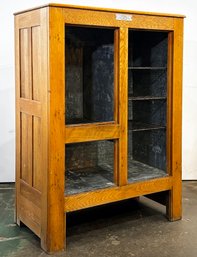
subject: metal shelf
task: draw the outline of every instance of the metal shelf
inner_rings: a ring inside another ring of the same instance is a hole
[[[78,194],[85,192],[89,192],[101,189],[114,187],[117,185],[113,181],[113,167],[107,166],[105,167],[94,167],[88,168],[81,170],[77,170],[73,171],[67,170],[66,172],[65,191],[65,195],[69,195]],[[157,178],[165,177],[168,174],[163,170],[159,169],[138,161],[134,160],[129,160],[128,165],[128,183],[137,182]]]
[[[147,67],[149,66],[145,67],[141,66],[137,67],[138,66],[134,67],[136,66],[129,66],[128,69],[131,70],[165,70],[168,68],[166,67]]]
[[[150,124],[141,122],[133,121],[128,121],[128,129],[134,131],[140,131],[151,130],[166,129],[166,126],[159,124]]]
[[[136,101],[151,100],[165,100],[168,98],[165,96],[137,96],[129,95],[128,98],[130,100]]]

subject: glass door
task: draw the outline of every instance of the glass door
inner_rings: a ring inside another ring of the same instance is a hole
[[[167,85],[168,33],[166,32],[160,32],[129,30],[129,56],[128,60],[129,64],[128,71],[128,182],[140,181],[165,176],[167,175],[166,168],[166,136],[167,114]]]
[[[79,26],[75,26],[65,25],[65,84],[66,88],[65,105],[65,121],[66,127],[70,129],[72,133],[76,128],[80,129],[87,129],[91,133],[94,129],[97,136],[93,135],[95,140],[91,141],[88,136],[93,136],[84,132],[78,142],[72,142],[66,145],[66,158],[65,162],[66,170],[66,187],[65,191],[66,195],[81,193],[109,187],[115,186],[114,180],[115,160],[117,160],[117,154],[115,154],[115,140],[111,139],[107,140],[102,140],[102,130],[106,124],[115,124],[114,83],[114,60],[115,56],[114,49],[114,29],[97,27]]]
[[[65,42],[66,78],[66,115],[65,119],[67,125],[74,124],[79,124],[101,122],[109,122],[114,121],[114,29],[85,27],[71,26],[65,26]]]

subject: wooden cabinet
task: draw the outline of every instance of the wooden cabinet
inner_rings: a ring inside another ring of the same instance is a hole
[[[65,213],[143,195],[159,201],[166,205],[167,218],[172,221],[181,219],[181,134],[182,70],[183,16],[175,15],[116,10],[51,4],[15,14],[16,76],[16,219],[18,226],[22,222],[41,238],[41,247],[49,253],[64,249],[65,233]]]

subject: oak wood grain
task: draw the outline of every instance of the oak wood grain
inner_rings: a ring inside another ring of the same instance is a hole
[[[118,184],[119,186],[126,185],[127,183],[128,167],[127,161],[128,157],[128,29],[126,28],[122,28],[121,26],[119,33],[119,120],[120,128],[119,149],[119,159],[118,164],[119,162],[118,177]]]
[[[117,20],[116,18],[116,14],[117,13],[100,11],[100,12],[92,10],[74,9],[64,8],[66,9],[63,9],[65,19],[65,23],[72,24],[76,24],[87,25],[91,24],[92,26],[123,27],[131,28],[146,29],[168,30],[172,30],[174,25],[172,16],[167,18],[165,17],[150,16],[134,14],[133,13],[130,21],[121,20]]]
[[[42,88],[41,79],[42,76],[41,71],[41,55],[42,57],[41,48],[41,35],[40,26],[35,26],[37,27],[32,27],[32,68],[32,98],[33,100],[40,101],[40,97]]]
[[[22,196],[26,198],[35,205],[40,208],[41,208],[41,195],[40,191],[39,191],[36,189],[32,187],[27,183],[23,180],[21,178],[20,183],[20,192]]]
[[[182,146],[182,73],[183,43],[183,19],[174,19],[174,28],[173,51],[173,68],[172,81],[173,85],[172,94],[172,135],[171,139],[172,141],[171,145],[172,149],[172,157],[171,155],[172,161],[171,172],[173,179],[173,187],[169,195],[169,199],[167,211],[168,218],[172,221],[181,219],[182,213],[182,190],[181,186],[182,170],[182,149],[181,144]]]
[[[19,108],[20,112],[35,116],[40,117],[41,117],[42,105],[40,102],[27,99],[23,98],[21,98],[17,101],[19,101],[19,106],[20,106]]]
[[[20,208],[20,214],[19,216],[21,221],[28,227],[39,237],[40,237],[41,231],[40,220],[41,222],[41,209],[26,197],[24,197],[21,193],[19,198],[20,200],[19,210]]]
[[[17,23],[19,28],[21,29],[35,27],[40,25],[40,10],[36,9],[37,10],[32,10],[31,13],[27,13],[25,12],[20,15],[17,16]]]
[[[64,207],[66,212],[76,211],[81,209],[99,205],[108,203],[140,196],[140,195],[144,195],[149,194],[156,192],[159,192],[172,189],[172,178],[170,177],[167,177],[163,178],[157,179],[135,183],[119,187],[116,187],[108,189],[104,189],[85,193],[78,194],[67,196],[65,198],[65,203]]]
[[[20,173],[20,177],[30,185],[32,186],[32,116],[24,113],[21,113],[21,158]]]
[[[48,112],[49,114],[48,91],[50,90],[49,81],[49,30],[48,26],[49,20],[49,8],[43,8],[39,10],[40,14],[40,40],[41,55],[40,59],[41,64],[40,65],[41,71],[40,86],[41,84],[40,98],[42,105],[41,113],[42,117],[41,122],[41,159],[42,157],[41,166],[42,173],[40,174],[41,178],[41,204],[42,208],[41,223],[41,246],[46,252],[48,249],[48,217],[49,213],[48,208],[49,210],[48,195],[48,178],[50,174],[49,171],[49,157],[48,159],[49,151],[49,146],[48,141],[49,133],[49,129]]]
[[[42,151],[42,133],[41,122],[42,122],[40,117],[33,116],[32,125],[32,167],[33,172],[32,183],[33,188],[34,188],[42,192],[42,159],[43,155],[41,155]],[[40,203],[41,201],[41,197],[40,199]]]
[[[114,139],[119,138],[119,133],[120,135],[119,129],[120,131],[119,125],[115,124],[111,124],[107,125],[107,124],[100,125],[92,124],[93,125],[89,125],[85,126],[86,125],[80,126],[71,126],[65,127],[65,137],[64,142],[66,143],[70,143],[85,142],[99,140]]]
[[[21,97],[28,99],[32,99],[32,80],[31,57],[31,28],[23,28],[25,29],[20,29],[20,93]]]
[[[64,22],[62,13],[62,9],[50,8],[49,13],[49,36],[50,40],[49,49],[49,58],[50,62],[49,79],[48,104],[48,124],[49,128],[48,155],[49,161],[48,165],[49,173],[48,178],[47,199],[48,203],[47,224],[47,240],[46,244],[48,252],[59,251],[64,249],[65,229],[64,200],[64,182],[65,160],[64,128],[65,124],[65,120],[64,116],[65,110],[65,92],[64,63],[65,65],[64,56]]]

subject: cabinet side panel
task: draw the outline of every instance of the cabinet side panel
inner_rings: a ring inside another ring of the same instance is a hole
[[[46,64],[43,60],[46,54],[41,47],[46,47],[41,44],[42,38],[41,9],[27,13],[15,16],[15,29],[16,59],[15,57],[16,65],[16,219],[19,226],[21,221],[26,225],[37,235],[41,238],[42,224],[42,219],[44,208],[42,205],[43,192],[46,188],[43,191],[43,184],[47,185],[47,178],[45,178],[47,167],[47,131],[46,127],[47,121],[47,95]]]

